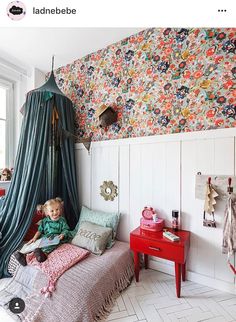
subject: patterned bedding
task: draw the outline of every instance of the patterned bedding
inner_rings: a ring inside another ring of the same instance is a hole
[[[57,321],[64,322],[87,322],[98,321],[108,314],[114,301],[121,291],[128,286],[133,275],[133,260],[129,248],[129,244],[117,241],[115,245],[101,256],[94,255],[92,254],[71,268],[62,275],[57,282],[57,287],[51,298],[44,297],[39,291],[47,282],[47,277],[41,271],[37,270],[36,275],[31,281],[32,287],[23,299],[26,304],[26,308],[20,315],[21,321],[34,322],[53,322]],[[19,276],[24,276],[25,267],[18,266],[16,270],[15,275],[12,279],[11,288],[3,291],[9,293],[13,296],[14,285],[22,284]],[[0,302],[6,296],[0,290]]]

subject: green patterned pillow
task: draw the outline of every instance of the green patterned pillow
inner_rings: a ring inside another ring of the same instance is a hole
[[[87,221],[104,227],[108,227],[112,229],[112,233],[108,240],[106,248],[111,248],[114,244],[120,217],[120,214],[114,213],[108,213],[100,211],[91,210],[88,208],[84,206],[82,206],[79,221],[76,226],[75,231],[78,231],[79,227],[80,227],[81,223]]]
[[[108,239],[111,235],[112,233],[112,229],[91,223],[92,222],[82,222],[75,236],[72,240],[71,243],[75,245],[86,249],[90,251],[95,254],[100,255],[103,253],[106,247]]]

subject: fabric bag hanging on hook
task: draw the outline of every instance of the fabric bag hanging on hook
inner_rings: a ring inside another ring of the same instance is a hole
[[[228,256],[227,259],[229,265],[234,274],[236,274],[236,269],[230,262],[230,258],[236,251],[236,198],[230,195],[229,196],[226,206],[224,219],[223,238],[222,248],[222,252]]]

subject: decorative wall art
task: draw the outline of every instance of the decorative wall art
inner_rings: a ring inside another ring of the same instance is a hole
[[[232,127],[236,127],[236,87],[235,83],[236,73],[236,28],[214,28],[210,29],[196,28],[191,29],[181,28],[152,28],[141,32],[58,69],[56,73],[57,81],[62,91],[73,101],[76,114],[76,125],[78,137],[89,137],[93,132],[93,141],[174,133]],[[117,114],[117,121],[107,128],[99,128],[95,114],[96,110],[103,104],[112,107]]]
[[[118,187],[111,181],[104,181],[102,185],[100,186],[100,190],[101,190],[100,194],[106,201],[111,200],[109,201],[113,201],[116,196],[118,196],[118,190],[117,192]]]

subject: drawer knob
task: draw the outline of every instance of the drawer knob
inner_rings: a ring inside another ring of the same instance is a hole
[[[149,249],[158,251],[162,250],[160,248],[156,247],[149,246]]]

